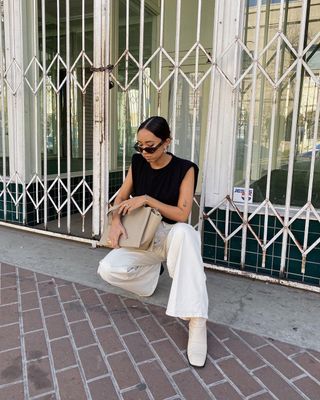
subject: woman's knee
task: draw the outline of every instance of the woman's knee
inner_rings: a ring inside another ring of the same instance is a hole
[[[197,236],[198,232],[189,224],[185,223],[180,223],[180,222],[175,224],[170,232],[170,235],[176,238],[185,239],[186,237],[190,237],[193,238]]]
[[[97,272],[101,277],[103,279],[108,282],[109,281],[111,276],[112,276],[112,267],[108,258],[108,256],[107,256],[99,262],[98,270]]]

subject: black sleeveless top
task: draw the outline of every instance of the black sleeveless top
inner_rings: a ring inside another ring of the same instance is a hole
[[[164,167],[159,169],[152,169],[150,165],[141,154],[134,154],[132,158],[133,196],[148,195],[168,205],[177,206],[179,197],[180,185],[188,170],[193,166],[195,173],[195,179],[194,192],[196,188],[199,170],[197,165],[188,160],[182,159],[168,152],[172,157],[171,161]],[[177,222],[164,217],[163,216],[163,221],[172,224]]]

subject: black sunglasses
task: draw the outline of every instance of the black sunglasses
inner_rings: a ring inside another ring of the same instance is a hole
[[[143,153],[144,150],[147,153],[152,154],[162,145],[164,141],[161,141],[160,143],[155,146],[149,147],[144,147],[140,146],[137,142],[134,146],[134,149],[138,152]]]

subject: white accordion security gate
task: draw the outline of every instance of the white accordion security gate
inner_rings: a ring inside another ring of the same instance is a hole
[[[209,268],[214,264],[226,270],[230,268],[319,284],[320,273],[316,263],[320,243],[318,187],[320,143],[319,125],[320,101],[319,86],[320,0],[92,0],[3,0],[1,29],[1,142],[2,172],[0,176],[0,218],[4,223],[17,222],[25,226],[40,226],[51,235],[65,225],[66,238],[72,236],[74,215],[81,217],[81,231],[94,238],[100,235],[107,203],[111,201],[125,174],[130,161],[137,127],[144,118],[158,114],[168,117],[172,131],[171,152],[199,163],[201,171],[192,223],[204,233],[204,258]],[[303,190],[296,190],[298,179],[303,179]],[[235,187],[240,190],[242,199],[235,199]],[[289,264],[296,266],[291,274]]]

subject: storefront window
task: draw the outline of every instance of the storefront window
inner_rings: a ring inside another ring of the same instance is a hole
[[[302,1],[285,1],[282,11],[280,1],[266,0],[262,2],[259,36],[259,67],[257,71],[255,92],[253,94],[253,70],[243,79],[239,99],[239,108],[234,181],[234,186],[243,187],[245,180],[250,118],[251,98],[255,97],[252,152],[250,178],[250,186],[253,190],[253,202],[262,202],[266,196],[268,167],[271,171],[270,188],[270,201],[275,204],[283,205],[285,201],[292,127],[296,125],[294,167],[292,189],[291,206],[303,206],[307,200],[317,103],[317,94],[316,79],[319,79],[320,67],[320,38],[316,39],[320,23],[320,4],[318,0],[308,1],[307,20],[305,31],[301,32]],[[250,0],[247,2],[244,41],[252,56],[254,51],[255,43],[257,7],[256,1]],[[320,133],[318,129],[316,144],[316,157],[314,173],[312,199],[313,205],[320,208]],[[303,66],[301,76],[297,76],[297,65],[291,66],[296,62],[301,33],[303,38],[305,51],[303,59],[308,67]],[[245,53],[242,62],[242,73],[244,73],[252,61],[251,57]],[[279,28],[279,19],[282,14],[283,18],[280,37],[274,40]],[[277,84],[277,89],[272,85]]]
[[[8,130],[7,121],[5,117],[7,115],[6,108],[6,98],[7,100],[6,91],[6,85],[1,86],[0,83],[0,176],[6,175],[9,176],[9,155]],[[3,12],[3,8],[1,4],[0,9],[0,20],[2,36],[2,47],[0,50],[0,57],[2,57],[2,65],[5,66],[5,48],[4,44],[5,42],[4,29]],[[0,184],[0,190],[2,189]]]
[[[48,174],[57,174],[59,163],[61,173],[67,172],[67,157],[71,156],[71,172],[83,171],[84,158],[86,171],[92,170],[93,114],[93,82],[90,62],[93,63],[93,0],[86,0],[83,16],[82,2],[76,1],[70,2],[70,70],[71,74],[70,87],[70,101],[68,105],[66,77],[67,47],[66,26],[66,0],[59,0],[59,7],[56,1],[45,1],[46,47],[46,60],[48,75],[48,79],[46,87],[46,148],[48,164]],[[43,46],[42,29],[41,1],[38,1],[38,25],[40,58],[42,62],[42,50]],[[39,125],[43,124],[42,86],[38,93],[40,108]],[[70,112],[70,154],[68,154],[68,139],[67,116]],[[29,75],[33,72],[30,68]]]
[[[117,81],[115,86],[112,90],[113,98],[117,106],[115,112],[118,117],[113,120],[116,127],[113,131],[114,137],[113,145],[115,149],[116,161],[113,162],[116,168],[121,168],[123,161],[123,155],[125,150],[125,164],[130,165],[137,129],[140,124],[139,107],[139,68],[137,64],[139,63],[140,41],[140,1],[129,1],[129,12],[127,16],[127,1],[121,0],[115,7],[116,14],[115,18],[118,28],[115,42],[118,43],[115,53],[120,60],[117,64],[114,71],[114,75]],[[144,17],[143,60],[144,64],[149,59],[152,53],[152,44],[154,39],[155,27],[155,15],[146,3],[144,11]],[[142,115],[149,116],[151,112],[151,83],[148,78],[150,75],[150,65],[144,69],[142,88]],[[129,27],[127,32],[127,19]]]
[[[121,169],[124,160],[128,167],[131,160],[137,129],[142,119],[159,114],[167,118],[172,129],[172,134],[175,138],[174,151],[179,156],[195,160],[200,163],[204,148],[204,140],[207,117],[210,75],[208,72],[212,66],[208,56],[212,50],[212,33],[214,10],[214,0],[202,0],[200,28],[197,30],[197,9],[193,0],[186,0],[181,3],[180,14],[180,36],[179,43],[175,42],[178,12],[176,2],[168,0],[160,3],[155,0],[146,0],[144,12],[143,63],[142,91],[139,90],[140,35],[140,1],[134,0],[129,1],[129,15],[127,15],[127,1],[121,0],[115,6],[115,20],[118,25],[116,30],[117,34],[114,41],[117,45],[112,61],[116,66],[113,73],[116,80],[112,93],[111,116],[113,120],[111,132],[113,136],[112,151],[113,156],[112,165],[113,169]],[[177,47],[179,51],[179,69],[175,77],[174,65]],[[204,50],[197,48],[197,32],[199,32],[199,41]],[[163,26],[161,27],[161,9],[163,5]],[[139,96],[141,96],[141,115],[139,115]]]

